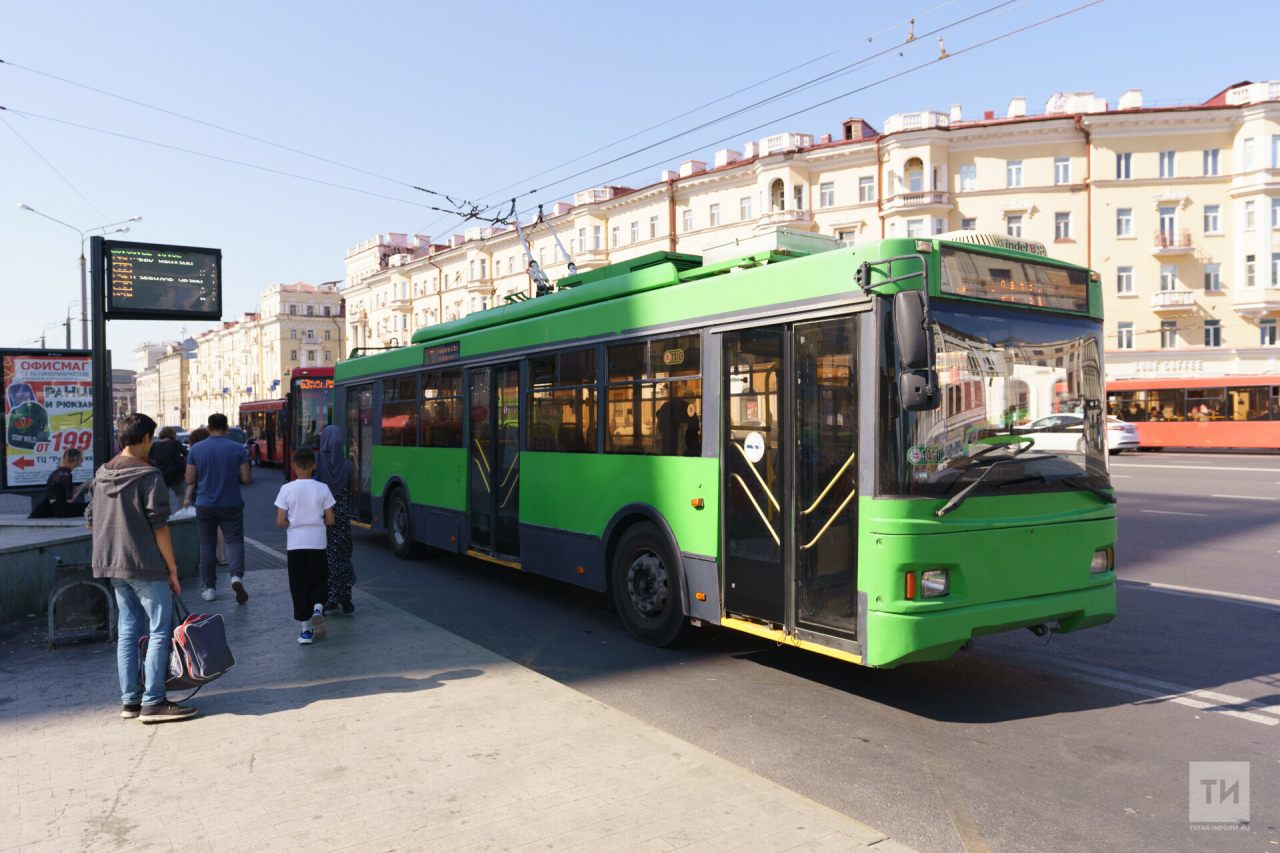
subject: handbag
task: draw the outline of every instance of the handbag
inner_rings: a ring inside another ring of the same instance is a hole
[[[235,665],[235,660],[227,642],[224,622],[221,614],[191,614],[174,594],[174,620],[168,670],[165,686],[167,691],[193,690],[185,699],[190,699],[203,685],[215,680]],[[140,664],[146,660],[149,635],[139,639]],[[144,666],[140,665],[139,680],[144,683]]]

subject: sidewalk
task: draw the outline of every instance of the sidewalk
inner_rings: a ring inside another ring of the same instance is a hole
[[[307,648],[297,645],[282,558],[248,546],[250,602],[238,608],[220,577],[220,600],[205,604],[192,584],[182,596],[195,612],[223,612],[238,665],[191,701],[201,714],[188,722],[151,726],[120,719],[113,645],[79,644],[49,652],[29,642],[0,655],[0,851],[363,851],[813,851],[846,851],[868,845],[880,853],[907,853],[907,848],[833,811],[357,590],[355,616],[329,618],[329,638]]]

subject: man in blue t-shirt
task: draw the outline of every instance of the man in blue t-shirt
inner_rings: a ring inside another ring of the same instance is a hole
[[[246,447],[227,437],[228,420],[225,414],[215,413],[208,418],[209,438],[195,444],[188,453],[185,477],[186,484],[195,486],[195,505],[200,544],[200,568],[204,591],[201,597],[207,602],[215,599],[217,533],[220,528],[225,539],[231,583],[237,603],[245,603],[248,598],[244,583],[244,549],[243,500],[238,486],[251,483],[251,470]]]

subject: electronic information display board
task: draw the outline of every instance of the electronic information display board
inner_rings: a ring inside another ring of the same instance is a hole
[[[222,250],[179,246],[104,240],[101,262],[106,281],[106,319],[187,319],[217,321],[222,317]]]

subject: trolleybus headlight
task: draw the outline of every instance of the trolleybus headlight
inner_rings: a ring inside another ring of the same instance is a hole
[[[947,569],[935,569],[922,572],[922,597],[936,597],[948,595],[949,590],[949,581]]]
[[[1114,550],[1110,548],[1096,550],[1092,557],[1090,569],[1090,573],[1102,573],[1114,569]]]

